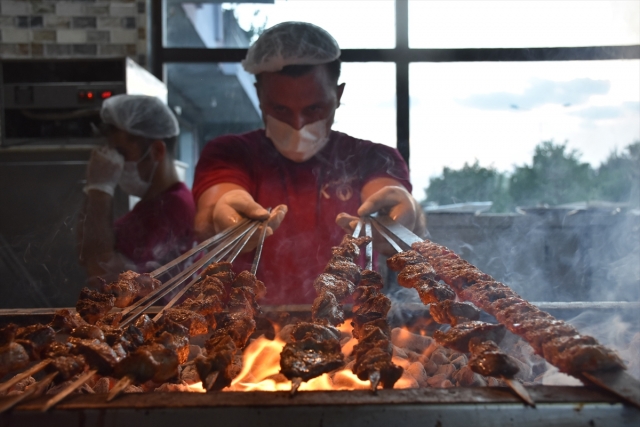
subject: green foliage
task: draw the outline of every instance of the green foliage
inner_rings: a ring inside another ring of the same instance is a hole
[[[485,168],[480,166],[477,160],[473,165],[466,164],[459,171],[445,167],[441,176],[430,179],[426,201],[442,205],[454,203],[482,201],[493,201],[492,212],[510,212],[517,206],[559,205],[569,203],[595,200],[625,203],[635,207],[640,207],[640,140],[628,145],[621,153],[614,152],[596,169],[580,161],[579,151],[567,149],[567,143],[557,145],[552,141],[544,141],[536,147],[531,165],[517,166],[510,175],[501,173],[494,168]]]
[[[536,147],[532,165],[517,166],[510,179],[509,192],[516,206],[555,205],[590,200],[593,194],[594,173],[589,164],[580,162],[578,151],[567,151],[566,144],[555,145],[552,141],[545,141]]]
[[[431,178],[427,193],[427,202],[434,202],[440,205],[465,202],[482,201],[494,201],[493,211],[503,211],[510,203],[507,191],[507,179],[505,175],[499,172],[494,168],[488,168],[480,167],[477,160],[473,165],[465,164],[461,170],[455,170],[445,167],[441,177]]]

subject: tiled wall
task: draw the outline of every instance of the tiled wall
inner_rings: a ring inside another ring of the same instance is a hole
[[[62,1],[42,0],[38,1],[20,0],[7,1],[1,0],[0,5],[0,58],[91,57],[129,56],[141,65],[146,66],[146,1],[124,0],[112,1],[86,0]]]

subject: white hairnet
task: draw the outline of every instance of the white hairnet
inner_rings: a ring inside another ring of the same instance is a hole
[[[179,125],[177,119],[168,106],[156,97],[141,95],[118,95],[107,99],[102,103],[101,116],[103,122],[114,126],[131,134],[151,139],[163,139],[179,135]]]
[[[255,75],[264,72],[277,72],[289,65],[317,65],[332,62],[340,57],[340,49],[336,41],[327,31],[313,24],[301,22],[284,22],[267,29],[248,50],[246,58],[241,62],[244,70]]]

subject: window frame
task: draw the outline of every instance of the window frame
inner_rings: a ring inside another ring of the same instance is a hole
[[[397,149],[409,165],[410,149],[409,143],[410,131],[409,64],[421,62],[488,62],[569,61],[602,60],[640,59],[640,45],[579,47],[533,48],[481,48],[431,49],[409,48],[409,19],[408,0],[395,0],[396,47],[391,49],[341,49],[341,61],[346,62],[390,62],[396,64],[396,103]],[[163,69],[166,63],[239,62],[245,58],[247,49],[210,48],[168,48],[164,46],[164,4],[163,0],[152,0],[149,17],[149,69],[155,76],[164,81]]]

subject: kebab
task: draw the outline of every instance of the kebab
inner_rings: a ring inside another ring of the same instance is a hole
[[[402,286],[416,289],[423,303],[430,306],[430,313],[437,323],[453,325],[447,332],[435,331],[433,336],[440,345],[465,353],[472,352],[471,361],[468,365],[472,371],[482,375],[499,377],[507,383],[512,390],[528,404],[535,407],[535,403],[521,384],[513,379],[520,370],[512,358],[501,351],[495,342],[500,342],[506,333],[506,327],[478,321],[481,311],[472,304],[456,301],[456,293],[446,284],[440,284],[435,271],[424,256],[413,250],[403,251],[378,226],[378,230],[399,252],[387,260],[389,268],[398,272],[398,283]],[[472,339],[476,345],[470,346]]]
[[[391,300],[379,291],[383,288],[382,275],[372,270],[372,243],[371,238],[366,247],[367,255],[367,264],[361,275],[354,297],[355,302],[352,322],[353,330],[353,337],[359,339],[353,350],[355,361],[352,371],[360,379],[370,381],[371,388],[375,393],[380,382],[384,388],[392,388],[397,381],[402,375],[403,369],[392,362],[393,349],[390,339],[390,330],[387,320],[387,314],[391,307]],[[371,237],[371,221],[365,220],[365,234]]]
[[[257,301],[265,295],[266,289],[263,282],[255,277],[267,230],[265,221],[259,238],[252,266],[250,271],[244,271],[235,276],[230,267],[233,260],[245,245],[241,244],[231,256],[230,261],[224,269],[214,268],[208,269],[202,283],[192,291],[205,295],[220,297],[225,297],[225,287],[230,286],[227,305],[229,313],[223,320],[220,327],[205,344],[206,355],[200,355],[195,360],[196,369],[204,387],[207,391],[220,390],[230,385],[232,381],[242,370],[242,350],[255,330],[256,326],[254,317],[261,311]],[[252,236],[248,235],[245,243]]]
[[[357,238],[346,234],[339,246],[332,248],[332,258],[326,266],[323,273],[316,278],[313,285],[317,295],[312,305],[312,322],[300,322],[293,328],[292,341],[286,344],[281,353],[280,361],[281,373],[292,382],[292,395],[296,392],[302,382],[332,371],[344,365],[344,359],[339,342],[340,334],[334,327],[344,323],[344,311],[340,302],[353,293],[355,287],[354,283],[359,282],[361,274],[360,268],[353,262],[360,254],[360,246],[370,241],[369,237]]]

